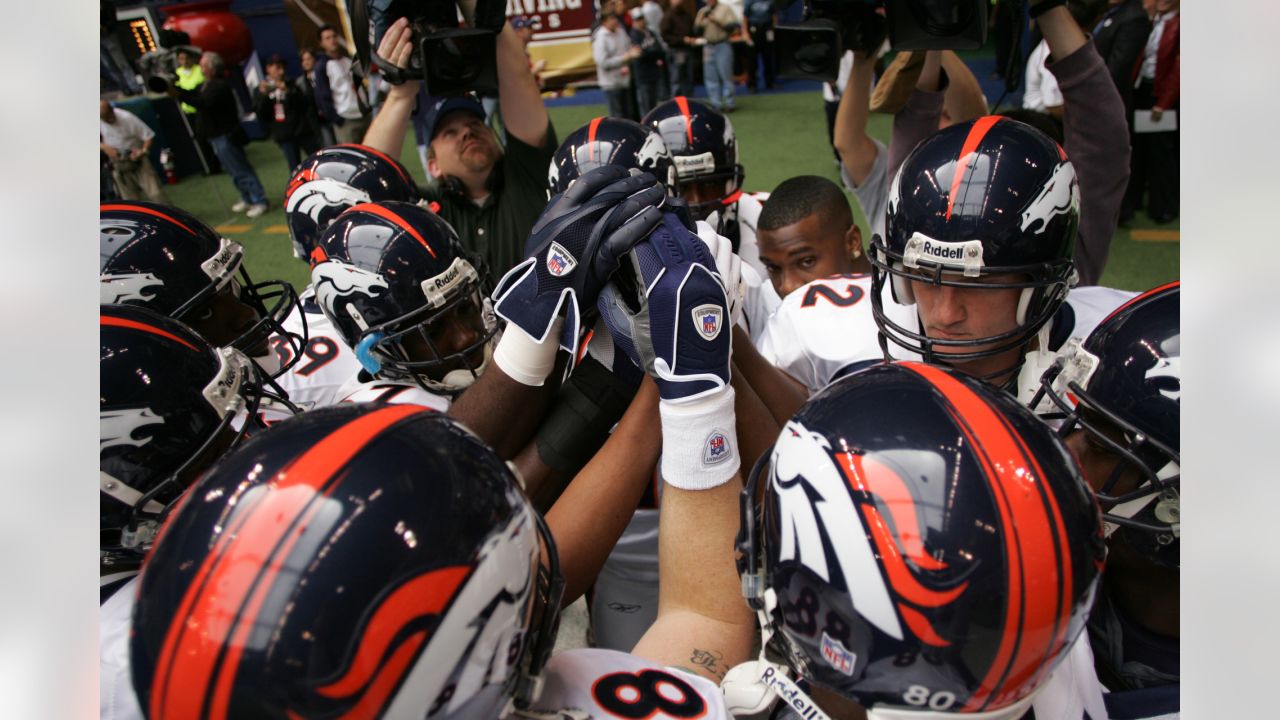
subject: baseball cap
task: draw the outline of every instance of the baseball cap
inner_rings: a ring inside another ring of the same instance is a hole
[[[466,111],[484,120],[486,115],[482,104],[471,95],[436,98],[427,111],[424,124],[427,134],[428,140],[434,139],[437,127],[441,119],[449,113],[458,110]]]
[[[630,9],[630,15],[633,20],[644,20],[645,18],[643,10],[639,7]]]

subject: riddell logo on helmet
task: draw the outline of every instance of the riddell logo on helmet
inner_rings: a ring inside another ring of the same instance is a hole
[[[964,259],[964,248],[925,241],[922,247],[923,254],[939,259],[959,261]]]

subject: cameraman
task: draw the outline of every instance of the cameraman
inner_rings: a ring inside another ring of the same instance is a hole
[[[502,122],[508,142],[504,150],[493,131],[484,125],[479,103],[461,98],[440,99],[429,111],[428,163],[437,181],[426,189],[427,198],[440,208],[436,212],[456,230],[464,245],[482,256],[495,280],[524,258],[523,247],[535,220],[547,202],[546,172],[558,143],[520,40],[509,24],[504,24],[497,41],[497,71]],[[399,158],[421,82],[414,80],[393,86],[364,139],[364,145]],[[407,67],[415,48],[408,20],[401,17],[388,28],[376,51],[379,56],[400,67]]]

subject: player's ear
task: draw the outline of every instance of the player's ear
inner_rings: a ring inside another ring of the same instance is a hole
[[[861,232],[856,222],[850,224],[849,228],[845,234],[845,242],[850,258],[855,259],[859,258],[863,252],[863,245]]]

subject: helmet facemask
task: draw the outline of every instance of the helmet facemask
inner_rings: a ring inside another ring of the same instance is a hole
[[[428,303],[411,313],[369,329],[355,346],[355,353],[367,371],[381,378],[411,380],[430,392],[454,396],[472,384],[487,367],[492,355],[492,341],[497,331],[497,321],[476,268],[464,258],[458,257],[443,274],[421,282]],[[450,351],[441,349],[434,337],[447,323],[475,323],[478,339],[463,348]]]
[[[1042,376],[1040,394],[1036,399],[1048,398],[1058,412],[1045,413],[1046,419],[1063,421],[1057,432],[1064,438],[1079,430],[1087,434],[1087,441],[1119,459],[1110,474],[1093,492],[1099,503],[1105,507],[1103,518],[1108,537],[1122,528],[1128,538],[1141,538],[1137,545],[1152,551],[1142,554],[1158,564],[1177,566],[1180,531],[1180,456],[1178,451],[1150,436],[1111,409],[1106,400],[1089,391],[1089,381],[1098,366],[1098,358],[1083,347],[1078,339],[1073,338],[1060,359]],[[1121,486],[1121,480],[1130,472],[1138,474],[1140,480],[1132,489]]]
[[[882,347],[888,358],[890,343],[921,356],[926,363],[955,365],[1025,349],[1041,330],[1048,326],[1075,281],[1074,265],[1069,258],[1020,266],[984,266],[982,241],[940,242],[916,232],[908,241],[903,253],[891,251],[881,236],[873,236],[870,255],[873,271],[872,305]],[[912,282],[973,290],[1018,289],[1020,293],[1015,313],[1015,326],[1006,331],[971,339],[931,338],[922,330],[912,330],[892,320],[883,307],[883,288],[888,283],[894,301],[901,305],[917,304]],[[1020,352],[1009,366],[985,373],[979,379],[990,381],[1008,377],[1021,367],[1024,358]]]

